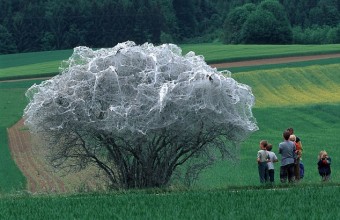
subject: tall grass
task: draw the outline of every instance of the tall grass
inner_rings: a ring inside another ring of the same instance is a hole
[[[340,188],[338,187],[318,187],[308,188],[302,188],[275,190],[215,190],[207,191],[201,190],[166,193],[161,193],[132,192],[117,194],[97,194],[69,196],[65,197],[61,196],[23,197],[5,197],[0,200],[0,218],[5,219],[117,219],[225,219],[340,219],[340,214],[338,205]]]

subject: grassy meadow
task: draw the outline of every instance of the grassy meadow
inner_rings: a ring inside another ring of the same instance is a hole
[[[232,75],[237,81],[250,85],[256,98],[256,105],[253,111],[260,129],[242,144],[238,160],[233,163],[229,161],[220,161],[202,173],[191,189],[186,189],[179,186],[173,186],[167,189],[138,190],[104,193],[61,195],[32,195],[24,193],[25,179],[9,156],[6,129],[19,120],[27,103],[24,94],[27,88],[37,81],[0,82],[0,201],[0,219],[125,219],[238,219],[285,219],[289,217],[293,219],[340,219],[339,199],[340,195],[340,152],[339,143],[340,123],[340,63],[333,59],[327,62],[323,61],[303,62],[288,66],[281,64],[262,67],[249,67]],[[305,177],[301,182],[291,186],[279,184],[279,163],[275,164],[276,172],[276,184],[274,188],[261,187],[259,183],[256,160],[259,139],[268,139],[274,146],[273,150],[276,154],[283,130],[289,127],[294,127],[297,135],[302,139],[304,149],[303,160],[305,167]],[[326,149],[332,159],[332,181],[327,184],[321,184],[316,165],[318,151]],[[0,66],[0,78],[3,69],[9,68],[25,70],[26,65],[38,65],[39,61],[32,59],[21,65]],[[41,56],[42,63],[55,62],[46,56]],[[324,46],[319,52],[327,51],[335,46]],[[237,57],[237,46],[231,45],[230,50],[235,47],[235,57]],[[276,52],[289,53],[281,48]],[[240,52],[243,46],[239,45]]]
[[[246,186],[259,184],[257,173],[256,159],[256,153],[258,149],[259,140],[266,139],[273,144],[273,152],[278,153],[278,145],[281,141],[282,132],[289,127],[294,127],[296,133],[302,140],[304,149],[303,158],[303,162],[305,166],[305,177],[302,183],[316,183],[320,181],[316,165],[318,152],[324,149],[328,151],[329,155],[335,157],[340,154],[338,133],[340,132],[340,73],[339,75],[340,64],[333,64],[329,65],[316,65],[300,68],[281,68],[277,69],[252,71],[234,74],[233,77],[238,81],[250,85],[256,98],[256,104],[253,110],[254,115],[258,122],[259,130],[255,133],[242,145],[239,160],[234,166],[228,161],[221,161],[208,170],[203,173],[197,185],[209,187],[237,186],[241,185]],[[333,170],[332,176],[335,182],[340,183],[340,163],[334,158],[332,166]],[[279,176],[279,164],[276,164],[276,179],[278,182]]]
[[[0,203],[1,210],[0,215],[0,219],[30,219],[34,220],[45,219],[162,219],[241,219],[340,219],[339,209],[333,205],[339,203],[339,199],[340,187],[328,187],[311,187],[296,188],[288,190],[228,190],[222,189],[214,190],[171,192],[164,192],[132,191],[124,193],[92,194],[84,194],[68,196],[34,196],[30,197],[24,196],[13,196],[1,198]]]

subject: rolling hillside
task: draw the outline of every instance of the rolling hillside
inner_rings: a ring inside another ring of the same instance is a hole
[[[261,108],[268,107],[289,106],[293,107],[313,104],[330,103],[340,103],[340,73],[339,75],[340,64],[322,66],[318,65],[313,65],[302,68],[281,68],[277,69],[253,71],[242,73],[234,74],[233,78],[252,87],[256,98],[256,107]]]

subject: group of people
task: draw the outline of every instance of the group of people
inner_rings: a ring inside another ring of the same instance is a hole
[[[293,182],[298,181],[304,177],[304,166],[302,162],[302,154],[303,150],[302,145],[300,138],[294,135],[294,128],[289,128],[283,132],[283,137],[284,141],[279,144],[279,154],[281,154],[280,179],[281,183],[286,183],[288,178],[288,182]],[[273,145],[269,143],[265,139],[260,142],[260,149],[257,155],[258,170],[261,183],[268,183],[266,182],[274,183],[274,163],[279,161],[276,155],[272,150]],[[330,164],[331,166],[331,159],[328,155],[326,151],[322,150],[319,154],[318,159],[318,167],[319,173],[323,181],[327,181],[330,179],[331,171]]]

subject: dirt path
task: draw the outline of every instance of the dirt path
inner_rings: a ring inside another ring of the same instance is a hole
[[[310,61],[323,59],[336,58],[340,58],[340,54],[325,54],[321,55],[301,56],[288,57],[278,58],[274,58],[262,59],[245,61],[233,62],[228,62],[216,64],[211,64],[211,66],[218,68],[243,67],[241,66],[254,66],[272,64],[278,64],[295,62]]]
[[[35,154],[32,148],[30,135],[28,131],[23,129],[23,120],[21,120],[16,124],[8,129],[9,140],[9,144],[12,156],[19,168],[27,178],[27,189],[33,193],[38,192],[66,192],[65,186],[62,180],[48,171],[48,170]]]
[[[25,129],[23,118],[19,122],[7,130],[9,139],[9,145],[12,157],[21,171],[27,179],[27,190],[33,193],[58,193],[71,192],[83,190],[95,190],[103,187],[103,182],[98,179],[94,179],[95,173],[93,170],[82,172],[75,174],[62,177],[56,174],[47,163],[44,159],[44,157],[37,148],[33,148],[31,138],[29,131]]]

